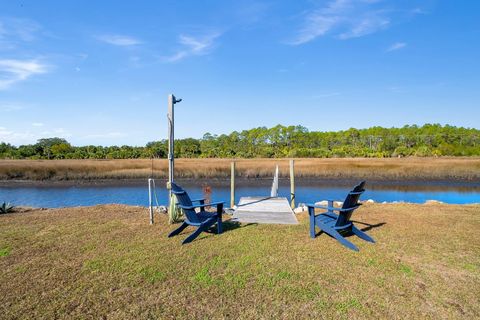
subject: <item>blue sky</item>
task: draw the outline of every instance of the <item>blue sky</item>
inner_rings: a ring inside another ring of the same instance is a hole
[[[200,137],[206,132],[219,134],[261,126],[304,124],[309,130],[331,130],[412,124],[437,123],[480,128],[480,1],[427,0],[409,1],[365,0],[285,1],[62,1],[11,0],[0,3],[0,140],[17,145],[35,142],[38,138],[60,136],[77,145],[95,144],[108,145],[140,145],[167,137],[167,94],[174,93],[183,100],[176,108],[176,137]]]

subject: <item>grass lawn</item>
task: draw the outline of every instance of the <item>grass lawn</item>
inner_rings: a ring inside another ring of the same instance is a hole
[[[181,242],[191,230],[169,240],[166,235],[177,226],[166,224],[166,217],[157,217],[156,225],[148,226],[148,214],[145,208],[115,205],[34,211],[0,215],[0,318],[118,318],[199,318],[203,319],[222,318],[394,318],[398,319],[413,318],[480,318],[480,205],[461,206],[438,204],[419,205],[407,204],[366,204],[354,213],[354,220],[375,225],[367,232],[379,242],[371,244],[352,237],[352,241],[360,247],[360,253],[347,250],[325,234],[311,240],[308,235],[308,220],[305,214],[299,215],[300,225],[290,226],[225,224],[225,233],[221,235],[204,234],[191,244],[182,246]]]

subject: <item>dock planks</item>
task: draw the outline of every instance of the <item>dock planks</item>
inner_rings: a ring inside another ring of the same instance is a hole
[[[234,212],[234,218],[240,222],[249,223],[281,224],[299,224],[293,212],[287,199],[283,197],[242,197],[239,202]]]

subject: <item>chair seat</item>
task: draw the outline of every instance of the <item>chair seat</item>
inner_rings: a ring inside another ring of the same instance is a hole
[[[326,212],[315,216],[315,224],[319,224],[336,229],[336,230],[341,231],[339,230],[349,229],[352,224],[349,222],[343,225],[339,226],[337,226],[338,215],[332,212]]]
[[[334,213],[323,213],[316,216],[315,217],[315,222],[319,222],[325,225],[334,227],[333,226],[335,225],[337,218],[338,220],[338,215]]]
[[[204,221],[211,218],[215,218],[217,217],[217,213],[215,212],[208,212],[204,211],[197,214],[198,219],[202,221]]]
[[[210,219],[217,218],[218,216],[218,214],[214,212],[207,212],[203,211],[205,212],[198,212],[196,216],[199,222],[196,222],[188,221],[189,224],[195,226],[199,226],[206,221]]]

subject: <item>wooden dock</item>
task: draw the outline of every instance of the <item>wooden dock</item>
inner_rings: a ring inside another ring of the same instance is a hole
[[[239,202],[233,214],[235,219],[241,222],[248,223],[280,224],[299,224],[290,206],[289,201],[283,197],[242,197]]]

